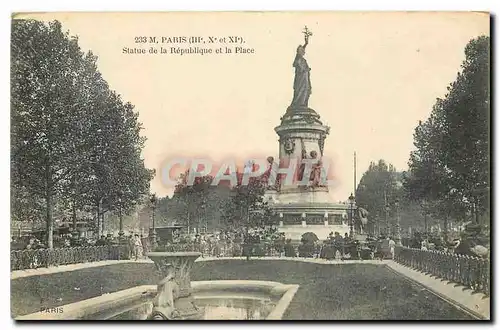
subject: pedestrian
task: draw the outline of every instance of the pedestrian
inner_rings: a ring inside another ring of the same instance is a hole
[[[385,253],[385,248],[384,244],[385,240],[383,236],[377,240],[376,247],[377,254],[378,258],[382,261],[384,259]]]
[[[142,257],[142,252],[141,254],[142,246],[142,242],[138,234],[135,234],[133,244],[134,242],[134,254],[135,260],[138,260],[139,257]]]
[[[98,246],[105,246],[106,244],[106,237],[105,235],[101,235],[99,239],[96,241],[95,245]]]
[[[422,251],[426,251],[428,250],[428,246],[427,239],[424,239],[421,243],[421,249]]]
[[[385,259],[390,258],[391,249],[390,248],[390,242],[391,240],[389,236],[387,236],[382,242],[382,256],[381,260]]]
[[[285,257],[296,257],[296,254],[294,246],[292,244],[292,240],[290,239],[286,239],[285,246],[284,244],[284,249]]]
[[[127,243],[128,251],[128,259],[131,260],[133,256],[134,252],[134,239],[133,235],[129,235],[126,242]]]
[[[395,253],[395,245],[396,245],[394,240],[391,239],[393,238],[389,238],[389,247],[391,255],[391,258],[394,259]]]

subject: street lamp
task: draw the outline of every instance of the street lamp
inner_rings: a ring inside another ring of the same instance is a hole
[[[152,224],[151,239],[151,243],[154,248],[156,245],[156,239],[155,220],[155,213],[157,202],[157,198],[155,194],[152,194],[150,198],[150,200],[152,211]]]
[[[119,232],[118,234],[120,239],[123,238],[124,234],[123,228],[123,224],[122,207],[122,192],[119,192],[118,195],[119,213]]]
[[[396,212],[396,217],[395,234],[394,232],[395,239],[395,243],[398,245],[402,244],[401,243],[400,221],[400,214],[399,205],[399,201],[397,198],[395,202]]]
[[[349,215],[350,237],[353,237],[354,233],[354,229],[353,225],[354,217],[353,211],[354,209],[355,199],[352,193],[351,194],[348,199],[349,209]]]

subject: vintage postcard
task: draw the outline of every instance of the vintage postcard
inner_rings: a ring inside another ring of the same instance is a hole
[[[490,192],[490,15],[478,12],[196,12],[16,13],[11,16],[11,316],[19,320],[490,320]]]

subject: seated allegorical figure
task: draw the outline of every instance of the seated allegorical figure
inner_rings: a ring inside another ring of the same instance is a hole
[[[321,179],[322,168],[323,164],[321,158],[318,159],[318,153],[314,150],[310,152],[309,157],[306,157],[307,153],[303,152],[303,157],[312,160],[316,160],[312,165],[310,174],[309,175],[309,180],[305,186],[306,187],[319,187],[323,186]],[[306,164],[302,163],[299,168],[297,178],[299,182],[303,181]]]

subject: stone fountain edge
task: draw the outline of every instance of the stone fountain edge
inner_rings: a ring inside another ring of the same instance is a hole
[[[64,312],[60,313],[49,313],[39,312],[16,317],[15,320],[74,320],[81,319],[93,314],[98,310],[102,310],[116,306],[118,301],[129,300],[135,300],[145,296],[152,296],[157,293],[157,285],[143,285],[87,299],[58,307]],[[199,292],[201,290],[213,290],[226,288],[246,286],[261,289],[273,296],[282,295],[275,307],[268,316],[266,320],[280,320],[288,307],[300,285],[290,285],[269,281],[245,280],[217,280],[215,281],[192,281],[193,293]],[[129,311],[129,307],[124,307],[122,311],[117,312],[113,314]]]

